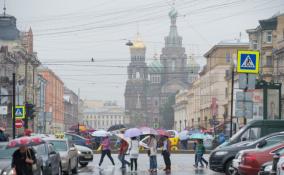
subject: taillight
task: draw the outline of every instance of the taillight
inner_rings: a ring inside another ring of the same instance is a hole
[[[257,164],[256,157],[253,155],[246,155],[242,157],[242,163],[247,165],[256,166],[257,166]]]
[[[86,139],[86,140],[85,144],[88,145],[92,144],[91,143],[90,139]]]

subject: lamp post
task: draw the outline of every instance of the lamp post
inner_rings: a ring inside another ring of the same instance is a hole
[[[181,131],[181,127],[182,121],[180,119],[179,124],[180,122],[180,126],[179,130]]]
[[[187,126],[186,125],[187,120],[185,118],[184,122],[185,128],[185,130]]]

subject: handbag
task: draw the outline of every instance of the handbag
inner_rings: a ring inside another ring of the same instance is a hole
[[[37,164],[34,162],[32,165],[32,169],[33,171],[37,170]],[[32,160],[31,152],[30,154],[30,149],[27,150],[27,151],[29,155],[30,156],[27,155],[28,158],[29,156]]]

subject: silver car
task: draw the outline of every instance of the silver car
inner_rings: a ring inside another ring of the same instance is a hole
[[[75,146],[78,151],[79,159],[79,164],[83,167],[87,166],[89,162],[93,161],[93,151],[89,148],[84,146],[76,145]]]
[[[47,139],[43,139],[54,146],[55,150],[59,152],[61,160],[61,168],[64,174],[68,174],[77,173],[78,169],[78,151],[75,146],[75,145],[69,142],[69,141],[65,139],[61,139],[45,138]]]

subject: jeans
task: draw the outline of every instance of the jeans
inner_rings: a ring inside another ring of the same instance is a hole
[[[165,169],[170,170],[171,168],[171,164],[170,155],[169,151],[164,151],[166,150],[162,151],[162,153],[166,167]]]
[[[114,161],[111,155],[111,151],[109,150],[102,150],[100,161],[99,165],[100,167],[104,159],[105,155],[107,155],[111,161],[113,165],[115,165]]]
[[[157,169],[157,157],[155,156],[150,156],[150,170],[154,170]]]
[[[203,154],[195,154],[195,164],[197,167],[199,162],[201,166],[205,166],[203,164],[203,162],[207,165],[208,165],[208,161],[205,160],[203,156]]]
[[[131,163],[130,166],[131,164],[131,172],[133,169],[135,165],[135,171],[137,171],[137,159],[136,158],[132,158],[130,159]]]
[[[125,160],[125,154],[120,154],[119,153],[118,158],[121,162],[122,164],[121,168],[125,168],[126,163],[128,165],[130,165],[130,163],[129,162]]]

